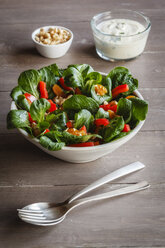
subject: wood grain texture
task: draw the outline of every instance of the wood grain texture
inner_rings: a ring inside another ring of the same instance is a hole
[[[71,186],[35,188],[25,188],[19,187],[1,189],[0,197],[4,199],[3,208],[0,206],[1,216],[0,220],[1,224],[0,231],[4,238],[0,241],[1,247],[38,247],[42,248],[67,247],[119,247],[119,243],[123,247],[153,247],[151,246],[161,247],[164,242],[164,220],[161,213],[163,212],[164,208],[163,204],[164,189],[165,185],[153,185],[152,188],[144,191],[114,199],[91,203],[78,208],[72,211],[66,218],[63,223],[56,226],[44,228],[45,227],[37,227],[24,223],[17,219],[16,214],[16,208],[35,201],[55,201],[53,200],[61,201],[70,195],[75,189],[79,191],[80,187]],[[119,187],[119,185],[114,185],[107,188],[109,190]],[[6,195],[10,195],[10,197],[5,197]],[[157,202],[156,206],[153,202]],[[152,211],[152,219],[150,214]]]
[[[22,52],[26,52],[26,48],[31,47],[32,45],[31,35],[32,31],[44,25],[50,25],[50,21],[46,21],[42,22],[43,21],[38,20],[38,22],[33,24],[26,23],[26,36],[21,34],[24,34],[25,24],[23,23],[12,23],[12,25],[7,23],[0,27],[3,34],[0,38],[1,43],[1,47],[0,54],[14,54],[18,52],[22,46]],[[151,10],[148,10],[144,13],[151,18],[152,26],[151,32],[145,49],[145,53],[156,53],[154,52],[164,53],[165,48],[164,39],[165,41],[165,36],[163,24],[165,17],[165,12],[161,10],[157,10],[157,15],[155,15],[155,11]],[[90,48],[91,45],[93,45],[93,38],[91,29],[90,24],[91,15],[84,20],[80,21],[78,26],[74,15],[73,20],[69,19],[67,22],[67,27],[72,29],[74,36],[74,41],[72,46],[76,48],[81,50],[82,45]],[[59,17],[55,16],[56,19],[52,25],[56,23],[62,26],[66,26],[66,20],[58,21]],[[35,9],[31,10],[32,15],[35,15]],[[64,14],[65,16],[65,9]],[[161,32],[161,37],[160,35]]]
[[[46,0],[0,0],[0,104],[1,108],[0,115],[0,248],[72,248],[76,247],[80,248],[141,247],[165,247],[164,203],[165,185],[165,112],[164,108],[165,100],[165,62],[164,58],[165,52],[165,34],[164,30],[165,20],[165,0],[110,0],[53,0]],[[96,70],[108,73],[114,66],[124,66],[129,68],[132,73],[139,81],[139,89],[145,99],[149,101],[149,111],[147,119],[142,129],[134,138],[112,153],[96,161],[84,164],[73,164],[62,161],[50,156],[31,144],[20,135],[17,130],[6,130],[6,116],[10,108],[11,100],[9,96],[11,90],[17,83],[18,76],[22,71],[32,68],[38,69],[55,62],[64,69],[69,64],[88,63]],[[56,226],[47,228],[37,227],[24,223],[18,219],[16,209],[36,201],[62,201],[72,194],[99,178],[122,166],[138,160],[143,162],[147,167],[143,170],[106,185],[93,193],[110,190],[143,180],[147,180],[151,185],[150,189],[127,196],[88,205],[76,209],[68,215],[64,222]],[[111,63],[100,59],[96,54],[90,24],[91,17],[97,13],[119,8],[123,8],[136,10],[144,12],[151,19],[152,27],[144,53],[136,59],[126,62]],[[38,27],[51,24],[64,26],[70,28],[74,34],[73,44],[65,57],[54,59],[43,58],[37,53],[31,40],[31,32]]]
[[[0,59],[2,64],[0,71],[2,78],[1,82],[0,91],[10,91],[13,87],[17,85],[17,80],[21,72],[28,69],[33,68],[39,69],[44,66],[54,63],[57,63],[59,67],[66,68],[71,61],[73,64],[80,63],[89,63],[95,70],[107,73],[113,68],[117,66],[127,66],[130,70],[134,77],[138,78],[140,88],[144,87],[151,88],[163,88],[164,86],[165,71],[164,62],[164,56],[160,53],[154,53],[144,54],[136,59],[127,62],[121,61],[123,62],[111,63],[103,60],[97,56],[93,45],[82,44],[80,43],[76,49],[73,45],[65,56],[65,61],[63,58],[55,59],[48,59],[40,56],[33,47],[25,49],[21,49],[13,54],[7,55],[0,55]],[[79,54],[79,56],[76,55]]]

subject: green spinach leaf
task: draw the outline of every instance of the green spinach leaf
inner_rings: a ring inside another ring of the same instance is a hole
[[[116,140],[119,139],[128,135],[131,131],[127,132],[120,132],[119,135],[115,136],[116,137],[112,140]]]
[[[90,73],[86,76],[86,77],[85,81],[92,80],[96,82],[94,83],[98,83],[96,84],[101,83],[102,79],[102,75],[98,72],[92,72]]]
[[[99,105],[95,100],[90,97],[89,97],[82,95],[73,95],[73,96],[65,101],[63,105],[64,111],[70,112],[68,111],[73,111],[77,112],[83,109],[87,109],[89,111],[93,114],[96,113],[99,107]]]
[[[57,120],[57,115],[53,113],[49,113],[46,117],[46,122],[47,120],[50,124],[51,123]]]
[[[121,116],[123,116],[125,123],[127,123],[131,120],[132,106],[132,102],[129,100],[125,98],[120,98],[119,102],[118,100],[117,110],[117,114]]]
[[[54,113],[51,113],[46,116],[46,121],[48,121],[51,125],[51,129],[56,130],[62,131],[62,130],[66,129],[67,115],[66,113],[62,111],[62,112],[55,111]]]
[[[129,74],[130,74],[129,70],[127,68],[123,67],[115,67],[115,68],[111,70],[107,76],[111,78],[112,82],[113,86],[112,84],[113,88],[114,88],[118,86],[122,80],[124,75]]]
[[[52,140],[52,141],[59,142],[60,143],[63,136],[62,137],[62,132],[58,131],[51,131],[45,134],[45,136],[46,136]]]
[[[30,108],[30,104],[29,103],[23,94],[23,93],[20,87],[18,86],[17,86],[14,88],[13,89],[10,95],[11,97],[15,102],[18,108],[20,108],[24,110],[27,110],[29,113]]]
[[[92,72],[88,74],[85,80],[85,83],[82,89],[83,93],[84,94],[88,96],[91,96],[91,90],[92,86],[95,86],[93,85],[101,83],[102,79],[102,75],[100,73],[96,72]]]
[[[90,65],[86,64],[78,64],[74,65],[70,65],[69,67],[74,67],[78,70],[79,70],[83,78],[87,78],[86,77],[89,73],[94,71],[92,67]]]
[[[52,89],[53,85],[56,84],[60,77],[60,73],[58,68],[56,64],[52,64],[52,65],[45,67],[41,68],[39,71],[39,72],[41,76],[41,80],[45,82],[46,83],[46,87],[48,92],[49,98],[53,98],[54,97],[54,93]]]
[[[96,119],[104,118],[109,119],[109,114],[107,110],[106,112],[103,108],[99,108],[95,116],[95,120]]]
[[[103,137],[104,141],[106,142],[110,142],[115,136],[119,135],[122,130],[123,130],[124,126],[124,120],[122,116],[116,116],[115,118],[111,120],[110,125],[109,125],[102,129],[101,130],[100,132]]]
[[[107,93],[105,95],[101,96],[102,95],[97,95],[96,91],[95,90],[95,86],[94,84],[91,88],[91,94],[92,98],[96,100],[99,104],[99,105],[103,103],[104,101],[108,101],[107,102],[111,100],[112,96],[111,91],[111,79],[107,77],[105,78],[104,79],[101,84],[107,89]]]
[[[135,120],[141,121],[146,119],[146,117],[148,110],[148,103],[145,101],[136,97],[137,98],[131,98],[128,100],[132,102],[132,118]]]
[[[112,81],[112,89],[115,88],[120,85],[124,84],[128,84],[129,88],[129,91],[123,93],[118,96],[126,96],[134,92],[138,87],[138,80],[133,78],[128,69],[123,67],[115,67],[108,75],[108,77],[110,77]]]
[[[39,72],[36,70],[28,70],[23,72],[22,72],[19,77],[18,79],[18,83],[21,89],[24,93],[27,92],[33,95],[37,98],[39,97],[39,93],[37,88],[38,86],[39,81],[41,80],[41,76]]]
[[[40,144],[45,148],[51,151],[57,151],[63,149],[61,148],[65,146],[65,143],[61,142],[62,143],[56,142],[54,142],[49,138],[45,136],[41,136],[40,139]]]
[[[12,99],[16,102],[17,102],[18,97],[20,94],[21,96],[23,92],[22,91],[20,87],[18,86],[17,86],[13,88],[10,95]]]
[[[76,129],[80,129],[83,125],[85,125],[87,129],[88,132],[90,128],[93,124],[94,118],[92,114],[87,110],[86,109],[82,109],[82,110],[75,114],[75,122],[74,126]]]
[[[8,129],[17,128],[26,128],[24,127],[30,128],[29,117],[27,111],[23,110],[12,110],[8,113],[7,118],[7,127]]]
[[[55,76],[60,77],[62,76],[60,72],[60,70],[57,65],[58,64],[52,64],[50,65],[42,68],[39,70],[45,69],[51,71]]]
[[[87,96],[91,96],[91,91],[92,85],[93,87],[96,83],[95,80],[90,80],[86,81],[85,85],[82,89],[83,94]]]
[[[49,101],[45,100],[47,99],[42,98],[37,100],[36,100],[33,102],[32,103],[30,107],[30,112],[32,119],[38,122],[39,123],[43,121],[44,119],[45,112],[50,108],[50,104]]]
[[[102,139],[102,137],[101,136],[97,134],[93,134],[80,136],[73,135],[66,131],[64,131],[63,134],[62,140],[67,144],[72,144],[86,142],[90,139],[93,139],[98,138]]]
[[[27,110],[29,113],[30,109],[30,105],[28,101],[24,95],[22,94],[23,95],[19,95],[16,102],[18,106],[24,110]]]
[[[52,118],[53,120],[53,116],[57,116],[58,114],[63,113],[63,110],[62,109],[58,109],[50,113],[46,116],[47,121],[49,121],[50,118],[50,122]]]
[[[66,129],[67,115],[64,111],[63,113],[60,113],[55,116],[55,120],[56,119],[53,125],[52,124],[52,129],[55,130],[61,131]]]
[[[44,129],[48,129],[50,127],[50,123],[44,120],[39,123],[38,122],[38,127],[42,133],[44,131],[46,130]]]
[[[70,86],[74,88],[77,87],[81,87],[83,84],[83,78],[81,72],[79,70],[72,66],[69,66],[65,71],[64,69],[63,77],[65,78],[65,82],[67,86]]]

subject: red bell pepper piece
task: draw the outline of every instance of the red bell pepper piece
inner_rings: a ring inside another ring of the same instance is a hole
[[[109,124],[109,120],[105,118],[99,118],[101,119],[96,119],[94,122],[96,126],[103,126],[101,125],[106,126]]]
[[[28,111],[29,121],[30,123],[37,122],[33,120],[29,112]]]
[[[42,81],[40,81],[39,84],[40,94],[40,98],[43,98],[48,99],[48,93],[46,87],[46,83]]]
[[[111,110],[116,113],[117,111],[117,105],[114,105],[110,107],[109,110]]]
[[[52,100],[48,100],[51,105],[50,110],[49,108],[48,112],[52,112],[56,110],[57,110],[57,106],[56,105]]]
[[[47,128],[44,132],[45,135],[47,133],[51,131],[48,129]]]
[[[87,132],[87,130],[85,125],[84,125],[78,130],[82,131],[83,130],[86,134]]]
[[[73,123],[70,121],[69,120],[66,124],[67,127],[69,128],[73,128]]]
[[[98,107],[105,109],[103,110],[108,111],[110,107],[110,104],[103,104],[105,105],[101,105]]]
[[[24,93],[25,98],[27,99],[30,104],[37,99],[32,95],[28,93]]]
[[[130,89],[129,88],[128,84],[122,84],[124,85],[120,85],[113,89],[112,92],[112,97],[114,98],[121,93],[126,92]]]
[[[60,84],[64,90],[69,91],[74,91],[72,87],[70,87],[66,86],[65,81],[64,83],[64,79],[62,76],[59,80]]]
[[[123,129],[122,132],[129,132],[131,130],[129,124],[125,124]]]
[[[71,147],[83,147],[94,146],[94,142],[85,142],[83,143],[74,144],[68,145]]]
[[[104,109],[106,111],[111,110],[115,112],[117,112],[117,104],[115,105],[110,106],[112,105],[110,104],[106,104],[104,105],[100,105],[99,107]]]

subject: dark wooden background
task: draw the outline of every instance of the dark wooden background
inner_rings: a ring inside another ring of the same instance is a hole
[[[0,0],[0,105],[1,109],[0,113],[0,248],[47,248],[70,247],[165,247],[165,207],[164,202],[165,190],[165,131],[165,112],[164,108],[165,88],[165,0],[159,0],[69,0],[27,0]],[[11,101],[9,94],[12,88],[16,85],[19,74],[26,69],[42,67],[56,62],[60,67],[65,67],[69,64],[80,63],[89,63],[96,70],[108,72],[114,67],[119,65],[128,67],[134,76],[139,79],[140,91],[149,102],[149,112],[148,117],[141,131],[130,141],[114,152],[96,161],[85,164],[72,164],[64,162],[48,155],[24,139],[16,130],[8,131],[6,127],[6,116],[10,108]],[[40,201],[62,201],[85,186],[102,176],[122,166],[138,160],[142,162],[147,166],[144,170],[114,182],[102,188],[106,190],[137,182],[144,179],[149,181],[151,188],[145,191],[116,199],[93,203],[75,209],[61,224],[51,227],[38,227],[24,223],[18,219],[16,209],[33,202]],[[106,11],[113,8],[124,8],[142,11],[151,18],[152,26],[145,52],[135,60],[129,62],[111,63],[100,59],[95,52],[90,25],[91,17],[97,13]],[[31,38],[32,30],[45,25],[62,25],[72,30],[74,34],[74,40],[71,48],[65,56],[59,59],[47,59],[39,55],[33,45]]]

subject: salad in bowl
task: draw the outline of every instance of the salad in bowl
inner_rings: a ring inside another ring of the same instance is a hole
[[[58,68],[57,64],[53,64],[38,70],[33,69],[22,72],[18,79],[18,85],[12,90],[11,95],[12,101],[11,109],[7,117],[7,129],[18,128],[25,137],[45,151],[56,157],[69,161],[76,162],[84,162],[93,160],[110,152],[118,147],[134,136],[141,127],[146,117],[148,109],[148,103],[145,101],[137,90],[138,86],[138,80],[133,77],[128,69],[123,67],[117,67],[113,69],[106,76],[104,73],[96,72],[89,64],[82,64],[70,65],[65,69]],[[92,150],[93,155],[89,154]],[[84,159],[80,159],[83,155]]]

